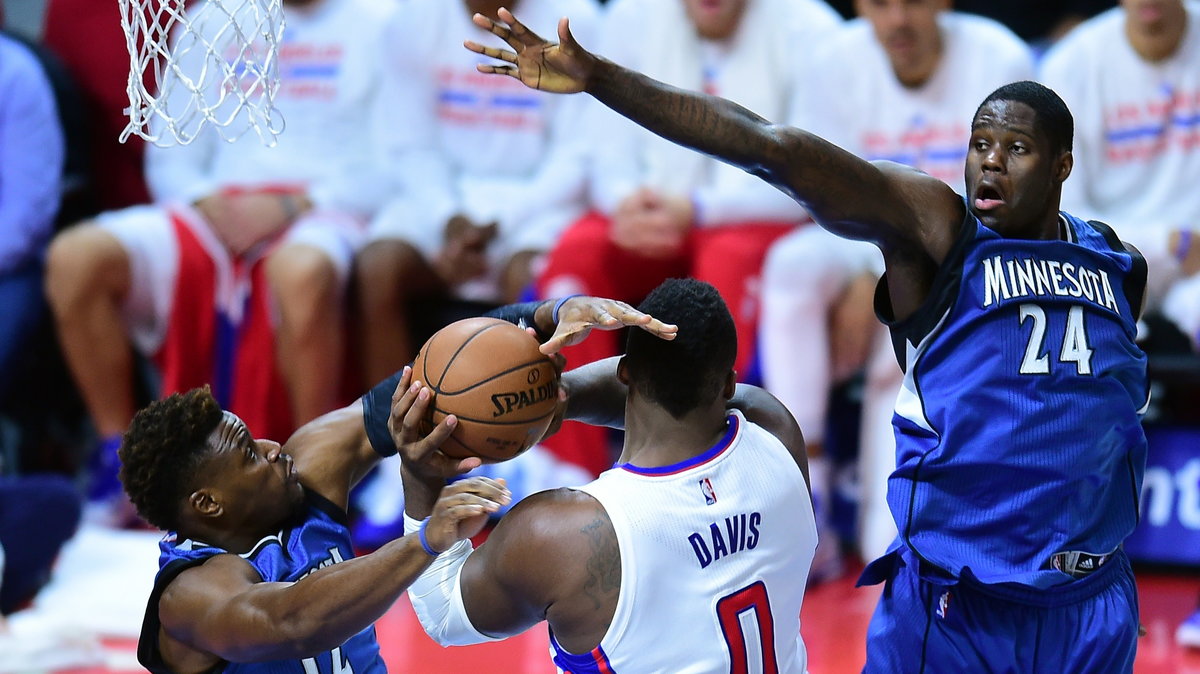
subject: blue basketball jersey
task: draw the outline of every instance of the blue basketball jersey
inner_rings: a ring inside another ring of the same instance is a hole
[[[240,555],[252,565],[265,582],[294,582],[317,570],[354,557],[345,512],[316,493],[306,490],[306,510],[304,518],[299,524],[262,539],[247,553]],[[333,650],[310,658],[244,664],[228,663],[213,671],[228,674],[377,674],[387,672],[380,656],[374,626],[369,626]],[[138,646],[138,658],[142,665],[155,674],[171,672],[162,661],[158,646],[159,622],[158,605],[161,595],[172,580],[185,570],[227,551],[193,540],[179,540],[176,534],[170,532],[160,544],[160,567],[148,605]]]
[[[938,270],[928,299],[913,316],[889,326],[905,375],[893,418],[898,466],[889,479],[888,502],[902,541],[925,563],[956,578],[967,572],[984,583],[1011,582],[1043,588],[1067,582],[1072,577],[1051,567],[1055,553],[1073,551],[1101,554],[1112,552],[1135,527],[1147,444],[1139,420],[1149,398],[1145,355],[1134,342],[1146,271],[1143,259],[1125,248],[1108,226],[1062,214],[1063,241],[1004,239],[968,212],[960,236]],[[885,277],[876,296],[881,319],[890,314]]]

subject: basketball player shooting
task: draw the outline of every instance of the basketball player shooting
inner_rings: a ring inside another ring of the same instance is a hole
[[[137,412],[120,449],[122,485],[144,519],[169,533],[160,545],[160,567],[148,605],[138,648],[139,662],[154,674],[173,672],[385,672],[372,624],[434,559],[434,553],[478,532],[489,515],[510,500],[503,482],[480,477],[465,479],[438,491],[427,523],[412,535],[393,540],[367,556],[354,558],[346,512],[349,491],[383,457],[397,452],[389,430],[390,405],[405,396],[412,369],[407,367],[352,404],[305,424],[282,445],[269,439],[254,439],[237,416],[221,409],[206,387],[172,395]],[[583,338],[592,330],[637,326],[656,339],[671,339],[677,329],[622,303],[593,297],[571,297],[560,301],[504,306],[490,315],[529,325],[540,337],[547,354]],[[415,457],[454,475],[479,466],[479,458],[453,459],[440,454]]]
[[[519,501],[477,551],[467,541],[436,550],[440,556],[411,588],[410,599],[425,630],[443,646],[479,643],[517,634],[544,620],[549,624],[554,662],[562,672],[805,672],[806,652],[800,636],[799,616],[805,583],[816,546],[816,527],[807,484],[807,457],[799,428],[783,404],[760,388],[736,384],[734,368],[737,340],[733,318],[715,287],[701,281],[672,279],[657,287],[638,308],[679,328],[674,341],[661,340],[646,331],[629,331],[625,357],[599,361],[562,374],[569,418],[626,430],[619,464],[586,486],[540,492]],[[393,426],[402,457],[408,531],[433,511],[448,474],[421,457],[434,455],[451,431],[445,423],[426,436],[420,430],[431,400],[428,387],[413,384],[393,407]],[[743,622],[753,619],[758,629],[743,631]]]
[[[865,568],[860,583],[889,582],[868,630],[866,672],[911,672],[928,665],[940,671],[1131,671],[1135,654],[1138,614],[1133,574],[1120,544],[1135,526],[1147,447],[1139,419],[1147,401],[1146,358],[1134,341],[1145,285],[1146,267],[1138,251],[1120,241],[1107,226],[1059,211],[1061,189],[1072,168],[1073,117],[1055,92],[1031,81],[1005,85],[988,96],[974,114],[965,168],[966,197],[926,174],[890,162],[867,162],[804,130],[776,125],[727,100],[674,88],[590,54],[573,39],[566,19],[559,21],[559,44],[548,43],[501,9],[499,23],[477,15],[474,22],[504,39],[511,50],[466,43],[468,49],[500,60],[478,70],[517,78],[530,87],[561,93],[584,92],[662,137],[744,168],[795,197],[829,232],[872,242],[881,249],[887,267],[876,294],[877,315],[889,326],[905,378],[894,416],[898,467],[889,479],[888,502],[900,534],[888,553]]]

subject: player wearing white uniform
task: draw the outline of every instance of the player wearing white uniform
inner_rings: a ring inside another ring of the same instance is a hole
[[[211,359],[215,371],[193,372],[199,378],[172,382],[174,370],[163,366],[166,392],[212,382],[217,395],[260,434],[285,437],[294,426],[333,408],[337,404],[343,348],[342,322],[344,285],[367,221],[389,191],[369,133],[378,111],[380,29],[392,7],[377,0],[284,0],[286,28],[279,49],[279,89],[275,101],[287,124],[275,147],[268,147],[252,132],[228,144],[209,126],[189,146],[146,149],[147,176],[155,204],[101,214],[95,222],[69,229],[53,243],[48,262],[48,290],[66,355],[96,428],[110,446],[98,456],[115,458],[116,442],[135,412],[130,340],[146,356],[158,357],[178,345],[176,363],[182,370]],[[224,20],[194,26],[200,36],[177,35],[175,40],[210,41],[225,58],[240,59]],[[283,409],[252,411],[272,397],[260,390],[239,395],[238,388],[266,379],[283,382]],[[173,87],[170,70],[162,86],[169,110],[182,117],[192,95],[183,87]],[[259,333],[256,353],[245,337],[256,311],[264,315],[266,337]],[[195,58],[206,52],[195,48],[180,60],[180,70],[198,78]],[[280,371],[247,375],[242,365],[265,362]],[[196,317],[220,314],[214,330],[198,330]]]
[[[806,82],[798,87],[792,122],[868,160],[888,160],[910,165],[942,180],[961,193],[970,121],[979,102],[1000,85],[1033,76],[1033,57],[1024,43],[1002,25],[982,17],[945,11],[950,3],[942,0],[856,2],[859,16],[823,42],[812,56]],[[819,227],[805,227],[778,242],[769,253],[764,269],[761,338],[764,385],[796,414],[810,448],[818,451],[824,439],[829,392],[833,385],[867,363],[860,446],[860,551],[868,561],[882,554],[897,533],[884,498],[886,479],[894,467],[895,447],[890,421],[902,377],[885,331],[872,314],[874,284],[883,268],[882,256],[873,244],[841,238]],[[812,464],[814,496],[823,519],[825,461],[815,456]],[[815,574],[827,568],[825,545],[833,540],[824,531]]]
[[[390,123],[378,140],[395,172],[399,190],[371,224],[369,240],[358,261],[359,303],[370,318],[363,336],[364,382],[375,382],[410,362],[416,350],[409,337],[408,300],[448,295],[483,301],[515,301],[528,283],[535,254],[550,248],[563,226],[581,214],[585,205],[584,134],[577,131],[586,103],[558,98],[485,77],[474,69],[480,59],[460,47],[465,38],[487,39],[470,21],[474,11],[492,15],[506,0],[409,0],[387,29],[385,98],[391,111]],[[594,0],[518,0],[534,27],[548,29],[564,12],[580,16],[580,29],[590,36],[599,14]]]
[[[784,406],[760,388],[736,384],[733,365],[737,345],[732,317],[714,287],[700,281],[672,279],[653,291],[639,309],[679,328],[675,339],[667,342],[639,329],[630,332],[626,356],[598,362],[563,374],[564,407],[572,418],[626,428],[621,463],[585,487],[541,492],[518,503],[477,551],[465,542],[441,553],[409,594],[424,629],[442,645],[477,643],[517,634],[545,619],[551,631],[554,661],[563,672],[653,672],[806,671],[806,652],[799,634],[799,616],[807,574],[816,545],[816,529],[806,482],[806,457],[799,429]],[[403,466],[411,528],[426,515],[445,480],[424,464],[409,459]],[[408,405],[402,400],[392,412],[405,458],[420,453],[409,448],[420,443],[435,444],[451,431],[444,424],[424,439],[415,430],[429,402]]]
[[[812,509],[798,465],[777,438],[735,410],[729,415],[728,432],[717,444],[692,460],[650,469],[624,462],[578,490],[595,497],[610,517],[620,551],[622,581],[615,614],[606,634],[588,656],[598,660],[602,652],[612,671],[743,671],[746,665],[730,665],[731,657],[755,663],[772,656],[777,666],[764,671],[805,672],[806,651],[799,633],[798,613],[816,540]],[[552,645],[563,669],[579,672],[574,659],[555,640]],[[661,629],[665,623],[673,630],[672,649],[663,649]],[[748,611],[756,628],[748,631],[740,619]],[[671,606],[670,613],[643,609],[647,606]]]
[[[1150,308],[1158,307],[1196,343],[1200,338],[1200,243],[1200,193],[1194,188],[1200,172],[1200,3],[1193,0],[1124,0],[1120,6],[1079,26],[1048,52],[1042,65],[1042,80],[1062,96],[1075,116],[1075,162],[1072,180],[1064,185],[1063,209],[1105,222],[1145,254],[1150,272],[1148,293]]]

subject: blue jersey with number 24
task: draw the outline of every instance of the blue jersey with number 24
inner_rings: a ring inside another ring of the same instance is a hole
[[[920,559],[957,578],[966,570],[984,583],[1012,582],[1044,588],[1070,581],[1070,576],[1049,567],[1051,556],[1061,551],[1112,552],[1135,527],[1147,444],[1139,421],[1148,397],[1145,355],[1134,342],[1145,280],[1145,263],[1139,255],[1126,249],[1107,226],[1061,214],[1063,240],[1022,240],[1002,237],[968,213],[957,241],[939,269],[927,301],[913,316],[889,326],[905,375],[893,420],[897,446],[897,468],[889,479],[888,501],[902,540]],[[881,316],[886,315],[886,278],[878,296]]]

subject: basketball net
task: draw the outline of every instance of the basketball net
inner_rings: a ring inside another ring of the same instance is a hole
[[[184,12],[184,0],[118,0],[131,63],[127,89],[130,99],[129,122],[119,138],[122,143],[134,134],[159,147],[190,144],[208,124],[225,140],[232,143],[252,128],[267,146],[273,146],[283,127],[282,117],[273,105],[279,82],[277,59],[284,26],[281,0],[190,0],[191,11]]]

